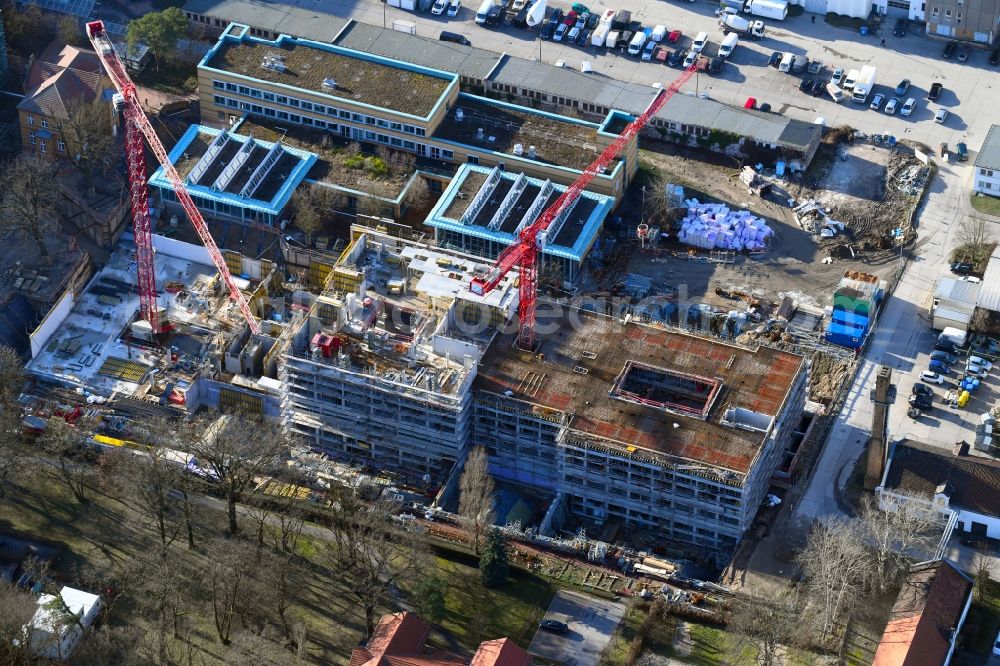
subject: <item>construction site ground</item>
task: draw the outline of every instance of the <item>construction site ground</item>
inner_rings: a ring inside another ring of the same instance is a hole
[[[630,234],[629,251],[621,253],[628,259],[618,272],[641,274],[679,289],[685,284],[690,300],[730,308],[733,302],[715,294],[715,288],[741,291],[778,302],[787,294],[803,302],[821,307],[830,305],[832,294],[846,270],[856,270],[882,275],[888,273],[894,266],[891,255],[858,253],[857,259],[834,259],[832,263],[821,263],[830,254],[821,246],[820,237],[804,232],[795,221],[794,214],[780,190],[766,198],[751,195],[739,180],[737,166],[726,167],[675,154],[643,152],[642,158],[664,181],[685,187],[685,197],[718,200],[735,209],[748,210],[765,219],[774,231],[773,242],[769,251],[756,259],[737,252],[731,264],[689,260],[689,256],[707,256],[706,251],[693,252],[681,244],[668,242],[655,251],[641,251],[633,240],[642,194],[639,187],[630,189],[620,210]],[[826,191],[825,177],[816,189],[796,186],[803,196]],[[828,178],[835,181],[844,179],[845,166],[840,166]],[[857,165],[869,168],[869,163],[858,160]]]

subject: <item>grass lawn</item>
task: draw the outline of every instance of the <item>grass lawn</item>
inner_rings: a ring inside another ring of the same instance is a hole
[[[618,628],[604,652],[600,661],[601,666],[619,666],[626,663],[631,645],[653,605],[649,602],[636,599],[628,607]],[[644,642],[644,649],[658,656],[671,657],[675,655],[672,645],[677,627],[677,619],[669,615],[665,615],[654,623]]]
[[[959,644],[963,652],[972,652],[981,656],[989,656],[995,639],[1000,628],[1000,583],[990,580],[984,584],[980,600],[974,600],[959,638]]]
[[[986,195],[979,195],[975,192],[970,196],[971,205],[979,212],[990,215],[1000,217],[1000,198]]]
[[[723,663],[730,647],[724,630],[714,627],[689,622],[689,630],[693,648],[688,661],[695,664],[716,664]]]
[[[506,636],[522,647],[527,648],[556,591],[548,582],[526,571],[512,567],[509,581],[504,587],[496,590],[488,590],[482,586],[476,558],[471,555],[434,547],[434,575],[446,582],[445,599],[446,613],[439,625],[442,630],[453,637],[461,646],[471,652],[483,641]]]

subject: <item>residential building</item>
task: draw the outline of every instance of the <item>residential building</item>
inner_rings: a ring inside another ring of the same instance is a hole
[[[76,589],[63,586],[58,595],[43,594],[38,597],[38,607],[30,621],[24,628],[25,638],[33,654],[44,658],[62,661],[69,658],[75,650],[85,631],[93,625],[97,618],[101,605],[100,596]]]
[[[1000,20],[1000,0],[929,0],[926,4],[926,32],[927,36],[961,40],[988,47],[994,44],[998,36],[998,20]]]
[[[983,284],[955,278],[946,277],[939,280],[929,313],[932,318],[932,330],[943,330],[947,326],[968,332],[982,285]]]
[[[974,163],[973,188],[977,193],[993,196],[1000,196],[1000,125],[993,124],[990,128]]]
[[[461,165],[445,191],[424,222],[425,226],[433,228],[437,244],[493,261],[505,249],[516,242],[518,232],[531,223],[566,190],[563,186],[502,170],[498,166],[491,169],[481,166]],[[606,218],[615,205],[615,198],[584,191],[572,206],[550,224],[541,255],[543,265],[553,264],[564,281],[575,282],[584,261],[597,241]]]
[[[95,52],[71,46],[53,44],[31,63],[24,84],[25,96],[17,105],[23,150],[42,154],[71,159],[76,151],[71,139],[62,129],[75,103],[88,103],[99,97],[108,100],[109,114],[114,114],[114,107],[110,103],[113,91]],[[109,122],[109,132],[114,130]]]
[[[1000,538],[1000,461],[978,455],[970,455],[967,444],[960,445],[957,452],[909,439],[898,440],[891,446],[888,463],[881,484],[876,490],[881,508],[888,510],[902,502],[916,502],[938,510],[960,531],[981,537]]]
[[[458,74],[318,42],[285,36],[271,41],[252,36],[247,25],[231,25],[198,66],[202,116],[206,123],[219,126],[234,125],[245,113],[320,130],[348,140],[388,146],[446,166],[464,163],[497,166],[561,184],[571,184],[594,158],[617,137],[603,125],[460,92]],[[619,197],[638,167],[634,138],[614,165],[591,181],[592,191]]]
[[[350,659],[350,666],[389,666],[399,664],[419,664],[423,666],[529,666],[531,658],[527,652],[508,638],[496,639],[482,642],[470,661],[439,649],[429,648],[426,644],[431,629],[429,625],[412,613],[405,611],[383,616],[369,639],[354,649]]]
[[[972,603],[973,581],[953,564],[945,560],[935,560],[912,565],[903,583],[876,651],[873,666],[947,666],[953,657],[957,639]]]

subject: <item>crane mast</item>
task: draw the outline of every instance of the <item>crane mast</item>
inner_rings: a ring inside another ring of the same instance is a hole
[[[565,191],[560,197],[519,233],[517,241],[503,251],[486,274],[471,281],[470,288],[473,293],[484,295],[492,291],[514,266],[519,266],[519,327],[517,347],[527,350],[534,350],[535,340],[534,328],[537,291],[538,256],[544,248],[546,240],[545,233],[553,221],[574,202],[595,177],[603,172],[616,158],[618,154],[663,106],[697,71],[696,65],[692,65],[665,89],[661,91],[642,114],[629,123],[619,135],[583,172]]]
[[[87,34],[113,85],[124,99],[125,137],[126,162],[135,237],[140,313],[156,333],[161,330],[157,309],[155,278],[143,139],[147,142],[174,188],[175,193],[229,291],[231,299],[236,302],[253,333],[260,333],[260,327],[248,303],[236,284],[200,212],[189,194],[183,181],[170,161],[166,150],[143,112],[136,90],[101,21],[87,22]]]

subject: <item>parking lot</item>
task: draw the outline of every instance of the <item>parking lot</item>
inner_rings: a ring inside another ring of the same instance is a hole
[[[597,664],[605,647],[609,642],[625,611],[623,604],[590,597],[579,593],[562,590],[554,597],[544,619],[565,623],[568,627],[564,633],[557,633],[539,629],[527,650],[533,655],[570,666],[592,666]]]
[[[774,111],[812,122],[821,116],[830,127],[846,123],[866,132],[887,132],[936,146],[944,140],[952,144],[965,140],[973,150],[983,138],[994,114],[989,113],[999,76],[987,63],[988,51],[973,49],[968,63],[942,59],[943,42],[914,33],[898,39],[886,28],[881,36],[863,36],[854,31],[827,25],[821,15],[812,23],[808,14],[778,22],[768,20],[765,38],[759,41],[742,40],[719,77],[700,74],[685,87],[728,103],[742,105],[748,96],[770,104]],[[434,38],[444,29],[463,34],[477,47],[550,63],[563,60],[567,67],[578,67],[585,60],[591,63],[595,75],[648,84],[670,82],[681,70],[595,47],[539,40],[537,32],[509,26],[485,27],[474,24],[475,0],[467,0],[455,18],[403,11],[372,0],[317,0],[315,8],[377,25],[402,18],[417,23],[417,34]],[[835,66],[847,70],[869,64],[878,68],[876,92],[887,94],[905,77],[913,81],[910,94],[919,101],[912,117],[890,116],[847,100],[837,105],[826,96],[812,97],[798,91],[801,76],[784,74],[765,65],[772,51],[787,51],[823,61],[827,76]],[[709,32],[711,42],[706,52],[713,53],[722,37],[714,12],[718,5],[714,1],[645,3],[637,0],[619,0],[615,3],[589,2],[590,11],[599,13],[609,8],[631,10],[632,18],[651,28],[658,24],[683,31],[680,48],[689,48],[691,37],[701,30]],[[925,95],[933,82],[942,82],[945,89],[938,103],[928,103]],[[940,105],[952,111],[944,126],[933,122],[933,114]],[[567,11],[571,2],[550,3]],[[886,46],[880,47],[880,37],[885,36]]]

